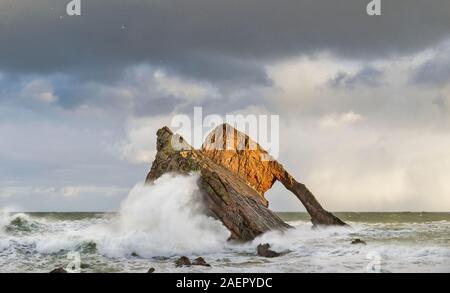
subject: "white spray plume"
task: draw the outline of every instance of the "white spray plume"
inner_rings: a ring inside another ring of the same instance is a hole
[[[194,175],[185,176],[165,174],[151,185],[138,184],[130,192],[127,198],[122,202],[119,214],[113,225],[98,230],[98,227],[89,233],[99,244],[100,253],[115,257],[126,256],[133,252],[143,257],[165,256],[201,253],[220,251],[224,246],[229,235],[228,231],[221,222],[205,215],[202,197],[197,184],[198,176]]]

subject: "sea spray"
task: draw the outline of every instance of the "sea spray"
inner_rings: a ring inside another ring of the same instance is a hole
[[[31,222],[31,218],[27,214],[21,213],[17,213],[13,212],[17,209],[10,207],[5,207],[0,209],[0,233],[20,231],[28,231],[32,228],[30,226]]]
[[[19,235],[22,246],[27,248],[27,251],[35,251],[42,254],[63,254],[74,250],[83,253],[99,253],[107,257],[119,258],[138,257],[148,258],[152,257],[199,254],[221,251],[226,243],[229,233],[221,222],[205,215],[202,197],[197,185],[198,175],[185,176],[181,175],[165,174],[151,185],[137,184],[121,204],[119,212],[113,215],[106,215],[102,218],[57,221],[32,218],[26,214],[12,214],[10,210],[4,209],[0,210],[0,228],[3,235],[0,248],[4,250],[11,242],[16,242]]]
[[[10,224],[11,220],[12,220],[13,214],[14,209],[10,207],[2,207],[0,210],[0,233],[4,232],[5,227]]]
[[[0,209],[0,233],[3,232],[5,226],[9,223],[10,213],[7,209]]]
[[[9,245],[9,240],[4,237],[5,227],[9,224],[10,220],[10,210],[6,208],[2,208],[1,210],[0,208],[0,252],[4,251]]]
[[[101,254],[112,257],[126,257],[131,255],[143,257],[170,256],[184,254],[198,254],[219,251],[223,248],[229,235],[228,231],[221,222],[205,215],[202,198],[197,184],[198,176],[194,175],[185,176],[169,174],[165,174],[151,185],[138,184],[132,189],[127,197],[122,203],[118,215],[105,225],[93,227],[86,232],[84,236],[95,241]]]

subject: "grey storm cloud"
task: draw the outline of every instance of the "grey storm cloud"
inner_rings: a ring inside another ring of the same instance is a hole
[[[443,85],[450,82],[450,45],[447,52],[441,52],[436,56],[420,65],[413,73],[413,82],[417,84],[424,85],[438,86]]]
[[[444,96],[439,96],[435,98],[432,100],[433,104],[434,105],[438,108],[440,115],[444,117],[449,113],[449,104],[447,100]]]
[[[52,72],[73,72],[81,77],[92,79],[114,78],[119,70],[131,64],[147,63],[158,64],[186,75],[212,79],[247,82],[268,82],[259,63],[265,61],[325,50],[347,58],[375,58],[417,51],[449,37],[450,31],[450,0],[427,0],[382,0],[382,17],[367,17],[365,10],[368,0],[277,0],[200,0],[106,1],[96,0],[82,1],[82,16],[66,16],[65,5],[70,1],[52,0],[6,0],[0,2],[0,70],[6,71],[47,73]]]
[[[353,89],[358,86],[374,87],[378,87],[382,84],[383,72],[379,70],[372,67],[365,67],[359,71],[355,74],[352,75],[344,72],[337,73],[335,77],[330,81],[331,86],[336,87],[342,87],[350,89]]]

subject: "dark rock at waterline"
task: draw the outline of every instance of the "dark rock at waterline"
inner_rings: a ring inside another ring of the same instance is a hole
[[[269,258],[278,257],[286,254],[290,252],[288,250],[280,252],[277,252],[270,249],[270,244],[266,243],[264,244],[259,244],[257,247],[257,254],[260,256]]]
[[[210,267],[211,265],[206,262],[202,257],[199,257],[195,259],[192,263],[192,265],[203,266],[205,266]]]
[[[97,244],[95,242],[90,241],[82,243],[80,247],[83,253],[93,253],[97,252]]]
[[[206,262],[203,257],[198,257],[194,260],[191,262],[189,258],[185,256],[183,256],[178,259],[175,262],[176,267],[191,266],[203,266],[210,267],[211,265]]]
[[[157,261],[165,261],[170,259],[169,257],[163,256],[158,256],[151,258]]]
[[[184,256],[181,257],[175,261],[175,263],[176,267],[191,266],[192,264],[188,257]]]
[[[154,273],[155,272],[155,268],[151,267],[148,271],[147,273]]]
[[[248,136],[227,124],[223,124],[215,128],[207,137],[201,149],[193,149],[181,136],[174,134],[167,126],[157,130],[157,154],[145,181],[149,185],[165,173],[189,174],[196,171],[200,176],[198,184],[203,193],[208,215],[212,216],[222,221],[231,233],[230,239],[245,241],[249,241],[261,234],[271,230],[283,230],[291,227],[268,208],[268,202],[263,193],[270,189],[276,181],[280,182],[301,201],[311,216],[311,220],[314,225],[347,225],[323,208],[306,186],[296,181],[283,167],[279,162],[270,158],[269,154]]]
[[[58,267],[48,273],[68,273],[63,267]]]
[[[351,244],[360,244],[364,245],[368,244],[364,241],[358,238],[353,240],[352,240]]]

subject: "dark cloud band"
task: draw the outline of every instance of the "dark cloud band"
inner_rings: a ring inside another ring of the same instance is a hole
[[[255,65],[260,62],[289,56],[326,50],[347,58],[376,58],[394,54],[405,54],[425,48],[450,36],[450,0],[408,0],[382,1],[382,16],[371,17],[366,14],[367,1],[357,0],[278,0],[198,0],[106,1],[96,0],[82,1],[82,16],[66,16],[65,10],[66,1],[52,0],[7,0],[0,3],[0,41],[0,70],[39,73],[63,71],[81,72],[93,75],[97,79],[114,76],[114,72],[125,66],[145,62],[164,65],[187,75],[228,80],[240,80],[245,76],[253,76],[263,83],[265,78]]]

